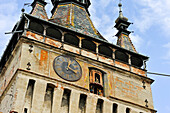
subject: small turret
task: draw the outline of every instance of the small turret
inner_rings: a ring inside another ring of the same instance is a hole
[[[116,22],[115,28],[117,28],[118,32],[116,35],[118,37],[117,44],[118,45],[123,48],[127,49],[131,51],[136,52],[136,50],[131,41],[129,37],[130,32],[131,33],[128,29],[128,28],[131,23],[129,21],[128,23],[128,18],[124,17],[123,14],[122,10],[122,6],[121,2],[118,4],[119,8],[119,17],[116,19],[115,24]]]
[[[43,19],[48,20],[48,17],[46,12],[45,7],[47,3],[46,4],[45,0],[34,0],[34,2],[30,5],[32,6],[32,10],[30,14],[39,18]]]

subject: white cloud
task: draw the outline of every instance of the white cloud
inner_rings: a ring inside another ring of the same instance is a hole
[[[130,36],[131,40],[137,51],[140,50],[141,45],[143,44],[143,40],[140,36],[135,34],[136,35],[132,34]]]
[[[0,41],[1,39],[0,44],[0,56],[1,56],[6,47],[6,46],[8,42],[11,37],[11,35],[5,35],[5,32],[10,32],[15,24],[19,18],[19,13],[17,8],[18,8],[18,5],[16,0],[8,0],[4,2],[1,2],[0,7],[0,18],[1,16],[0,21]],[[17,12],[18,12],[17,14],[16,12]]]
[[[165,33],[166,32],[168,31],[166,30],[170,28],[170,21],[169,23],[170,19],[170,9],[169,4],[170,6],[170,1],[168,0],[135,0],[135,4],[136,3],[138,7],[136,7],[136,10],[139,11],[139,14],[135,16],[135,21],[133,21],[137,24],[135,24],[137,29],[138,29],[142,32],[144,32],[151,28],[154,24],[155,25],[163,26],[162,29]]]

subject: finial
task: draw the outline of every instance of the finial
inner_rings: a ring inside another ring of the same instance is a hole
[[[24,13],[25,11],[24,7],[23,9],[22,7],[21,12]]]
[[[121,9],[122,5],[121,0],[119,0],[119,4],[118,5],[120,9],[121,12]]]
[[[119,9],[119,17],[122,18],[123,18],[122,7],[122,5],[121,0],[119,0],[119,5],[118,3]]]
[[[127,18],[123,16],[122,7],[122,5],[121,1],[123,0],[119,0],[119,5],[118,3],[119,9],[119,16],[117,20],[114,22],[116,22],[120,19],[125,20],[123,21],[128,21],[128,18]]]

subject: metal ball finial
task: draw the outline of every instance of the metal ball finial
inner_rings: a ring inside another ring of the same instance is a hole
[[[122,4],[120,3],[117,5],[120,7],[122,7]]]
[[[25,10],[23,7],[21,10],[24,14]]]
[[[119,0],[119,4],[118,5],[120,9],[121,12],[122,8],[121,10],[122,6],[121,0]]]

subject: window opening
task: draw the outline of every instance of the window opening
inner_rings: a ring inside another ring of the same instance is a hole
[[[117,107],[118,105],[117,104],[113,104],[113,113],[117,113]]]
[[[24,108],[24,113],[27,113],[28,109],[27,111],[27,108]]]
[[[103,113],[103,100],[99,99],[98,98],[96,109],[96,113]]]
[[[94,52],[96,52],[96,44],[91,41],[90,41],[86,39],[85,39],[83,40],[82,41],[82,48],[84,48],[90,50]]]
[[[64,41],[70,44],[77,46],[79,46],[79,38],[78,38],[74,35],[70,34],[66,33],[68,34],[65,34],[64,39]]]
[[[64,89],[63,97],[62,98],[61,109],[61,113],[69,113],[69,102],[70,104],[69,100],[70,102],[70,97],[71,91],[67,89]]]
[[[29,29],[30,29],[36,32],[43,34],[44,30],[44,27],[40,24],[36,22],[31,21],[29,25]]]
[[[49,28],[46,29],[46,35],[56,39],[61,40],[62,36],[61,32],[58,30],[54,28],[49,27]]]
[[[113,51],[112,50],[112,49],[104,45],[100,45],[99,48],[99,53],[107,56],[107,57],[111,57],[112,58]]]
[[[83,94],[80,95],[79,106],[79,113],[85,113],[86,109],[86,102],[87,96]]]
[[[44,102],[43,109],[43,113],[52,113],[53,97],[54,89],[55,86],[51,85],[52,84],[47,84],[46,93],[45,92]]]
[[[142,67],[143,65],[143,61],[140,57],[132,56],[131,57],[131,64],[138,67]]]
[[[130,108],[126,108],[126,113],[130,113]]]
[[[121,51],[118,51],[118,49],[115,53],[115,59],[128,63],[128,60],[129,58],[127,54]]]
[[[25,98],[25,103],[24,107],[25,108],[24,111],[25,109],[24,113],[26,110],[27,113],[31,112],[32,102],[34,89],[35,81],[33,80],[29,80],[29,83],[28,84],[26,93]]]

